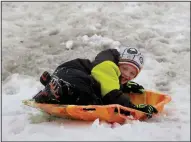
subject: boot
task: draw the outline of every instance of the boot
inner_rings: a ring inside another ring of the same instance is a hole
[[[35,95],[33,98],[38,103],[61,104],[64,102],[69,102],[68,99],[68,98],[72,97],[73,93],[73,88],[71,84],[67,82],[62,80],[63,79],[54,78],[54,75],[53,77],[45,87],[45,88]]]
[[[40,82],[45,86],[50,82],[51,78],[50,74],[48,73],[50,72],[44,71],[42,75],[40,77]]]

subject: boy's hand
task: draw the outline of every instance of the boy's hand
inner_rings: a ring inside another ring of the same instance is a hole
[[[152,114],[154,113],[158,113],[158,110],[154,107],[152,105],[142,104],[138,104],[137,106],[136,104],[136,109],[144,112],[148,113],[147,116],[148,118],[152,118]]]
[[[123,86],[123,92],[126,93],[136,93],[143,94],[144,93],[144,89],[143,86],[139,85],[139,84],[132,81],[128,81],[126,85]]]

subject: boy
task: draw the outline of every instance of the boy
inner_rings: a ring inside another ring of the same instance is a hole
[[[58,67],[52,75],[45,71],[40,78],[41,83],[45,86],[44,90],[39,92],[34,98],[36,102],[43,103],[57,103],[64,104],[87,105],[97,105],[118,104],[135,109],[148,113],[149,113],[151,117],[153,113],[157,113],[157,110],[153,106],[144,104],[134,105],[130,100],[128,96],[123,94],[124,91],[128,93],[132,92],[137,93],[143,93],[144,89],[142,86],[134,82],[130,81],[138,75],[142,68],[144,63],[144,59],[142,55],[136,48],[126,47],[121,47],[119,51],[116,49],[109,49],[102,51],[96,56],[94,62],[87,59],[75,59],[62,64]]]

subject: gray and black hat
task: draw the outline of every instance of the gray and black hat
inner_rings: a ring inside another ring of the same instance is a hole
[[[120,59],[119,64],[128,64],[134,66],[137,70],[138,74],[142,68],[144,64],[144,57],[138,49],[134,47],[120,47],[119,49],[120,55]]]

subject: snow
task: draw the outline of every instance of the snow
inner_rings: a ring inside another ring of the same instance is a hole
[[[67,49],[71,49],[73,45],[73,41],[67,41],[66,43],[66,47]]]
[[[155,141],[186,141],[190,140],[190,7],[189,2],[102,2],[18,2],[2,2],[2,89],[2,141],[58,141],[89,140],[94,141],[98,140],[117,141],[121,140],[128,141],[134,140]],[[22,100],[31,98],[36,93],[43,87],[39,81],[39,77],[44,70],[51,72],[61,63],[76,58],[86,58],[93,59],[97,53],[104,49],[111,48],[117,48],[121,45],[137,46],[146,57],[145,65],[139,76],[134,80],[143,85],[146,89],[158,91],[168,94],[172,97],[172,101],[164,107],[164,112],[157,116],[145,122],[136,121],[128,122],[124,125],[114,124],[112,129],[110,124],[103,123],[99,124],[99,119],[92,122],[74,121],[52,117],[37,110],[23,105]]]

